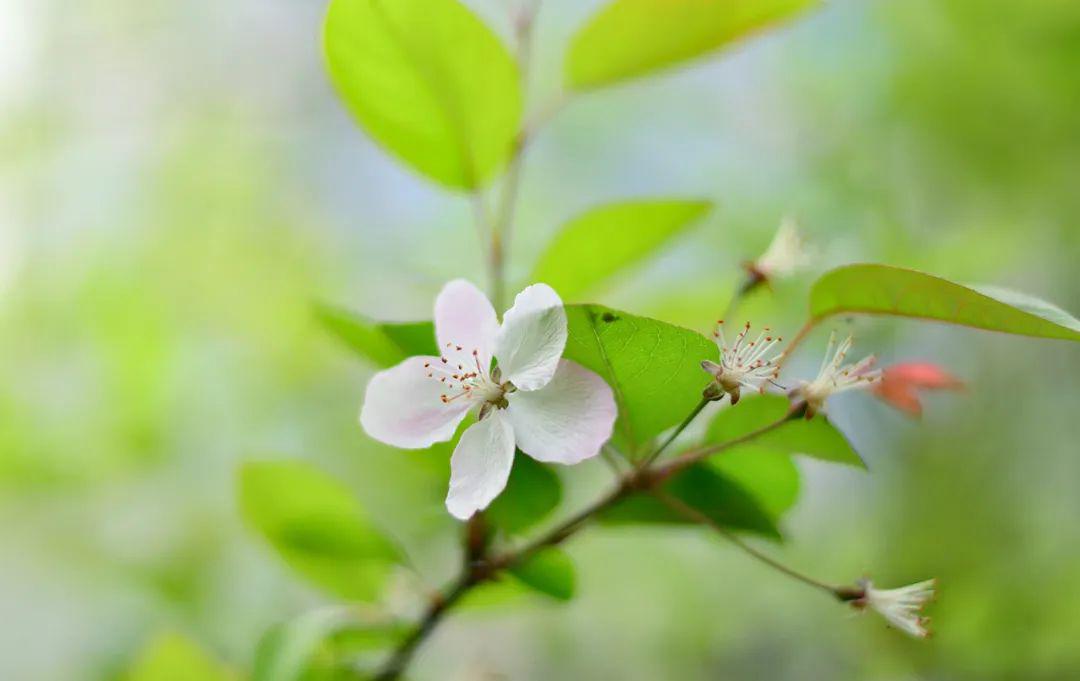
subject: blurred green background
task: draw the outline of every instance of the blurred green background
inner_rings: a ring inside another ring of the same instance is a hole
[[[159,631],[180,631],[237,670],[245,670],[265,628],[329,600],[297,579],[240,521],[233,498],[235,466],[249,457],[303,457],[340,476],[423,563],[432,587],[452,572],[455,524],[431,504],[423,465],[366,440],[355,419],[369,369],[316,326],[310,304],[326,299],[386,320],[424,318],[442,281],[458,276],[485,281],[466,198],[440,190],[393,162],[353,125],[327,83],[317,43],[324,3],[307,0],[0,1],[0,595],[0,679],[120,679],[142,646]],[[529,153],[510,274],[520,280],[561,223],[591,205],[626,196],[689,196],[717,201],[713,216],[650,264],[597,296],[599,302],[706,331],[728,301],[741,261],[761,252],[783,214],[796,215],[818,250],[817,270],[859,259],[915,267],[957,280],[1009,285],[1080,311],[1080,5],[1073,0],[837,0],[794,23],[689,68],[578,97],[555,119]],[[886,587],[938,576],[934,639],[915,642],[768,571],[703,531],[590,531],[567,546],[579,569],[579,596],[565,606],[540,602],[452,617],[416,660],[414,679],[1080,679],[1080,560],[1079,351],[1069,345],[910,322],[861,320],[858,345],[885,358],[940,361],[968,382],[965,394],[934,396],[922,422],[911,422],[862,395],[838,398],[832,414],[870,460],[870,475],[806,460],[800,501],[786,521],[790,542],[769,550],[811,573],[836,582],[871,574]],[[534,103],[553,91],[567,39],[600,3],[546,0],[539,19]],[[744,314],[792,334],[800,323],[810,273],[749,301]],[[510,36],[511,1],[470,2],[503,36]],[[571,505],[595,492],[604,469],[588,465],[573,471]],[[805,375],[815,367],[823,333],[806,345],[793,367]]]

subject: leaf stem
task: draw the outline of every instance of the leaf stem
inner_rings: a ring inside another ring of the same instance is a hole
[[[658,489],[652,491],[653,496],[672,510],[690,520],[709,527],[752,557],[779,572],[810,586],[827,592],[837,598],[841,598],[841,588],[823,582],[802,573],[780,562],[755,548],[711,518],[676,498]]]
[[[689,450],[678,457],[652,469],[651,475],[656,479],[657,483],[661,483],[686,469],[710,456],[743,443],[750,441],[779,428],[789,421],[802,417],[806,407],[805,403],[797,403],[782,418],[736,438],[724,442],[707,445]]]
[[[777,360],[776,365],[778,369],[783,366],[797,347],[802,343],[814,328],[818,320],[811,317],[803,326],[788,344]]]
[[[707,398],[703,397],[691,412],[652,453],[645,458],[640,465],[638,469],[644,469],[651,465],[700,413],[711,400]]]

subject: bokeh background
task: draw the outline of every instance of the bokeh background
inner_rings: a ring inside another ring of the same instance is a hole
[[[241,672],[265,628],[329,600],[296,578],[241,522],[234,503],[235,466],[247,457],[303,457],[343,477],[380,521],[422,557],[432,586],[453,570],[454,524],[422,504],[426,482],[400,454],[374,447],[354,421],[369,369],[316,326],[310,304],[326,299],[386,320],[424,318],[442,281],[460,275],[484,281],[467,198],[442,191],[394,163],[351,123],[324,76],[318,40],[324,4],[314,0],[0,0],[0,679],[117,679],[157,631],[180,631]],[[719,204],[709,219],[647,266],[595,296],[601,302],[707,331],[735,285],[738,263],[762,250],[783,214],[796,215],[818,250],[817,270],[852,260],[883,261],[966,281],[1010,285],[1080,311],[1080,4],[1070,0],[836,0],[795,23],[687,68],[573,99],[538,139],[528,160],[510,272],[520,280],[560,223],[594,203],[634,196],[702,196]],[[1080,679],[1080,424],[1080,351],[1069,345],[910,322],[865,319],[854,324],[861,348],[886,358],[938,360],[967,381],[966,393],[933,397],[922,422],[913,422],[860,395],[838,399],[833,416],[870,460],[870,475],[804,460],[800,501],[785,523],[790,541],[769,550],[811,573],[836,582],[871,574],[886,586],[937,576],[942,584],[931,642],[913,641],[776,575],[703,531],[592,531],[567,546],[579,569],[579,596],[565,606],[536,601],[453,617],[418,657],[414,679]],[[539,19],[534,105],[553,93],[567,39],[600,3],[546,0]],[[749,302],[744,313],[791,333],[800,323],[811,272]],[[503,36],[510,36],[511,1],[470,2]],[[587,496],[604,471],[587,465],[575,473],[569,505]],[[817,334],[793,364],[810,373],[823,338]]]

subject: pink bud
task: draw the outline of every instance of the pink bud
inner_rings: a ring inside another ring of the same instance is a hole
[[[873,391],[876,396],[895,408],[911,416],[918,417],[922,412],[919,390],[961,390],[964,386],[963,382],[937,365],[929,362],[908,362],[893,365],[884,369],[881,380],[874,386]]]

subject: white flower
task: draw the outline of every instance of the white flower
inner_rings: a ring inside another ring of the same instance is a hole
[[[516,446],[538,461],[572,465],[597,454],[610,436],[617,411],[611,389],[597,374],[561,357],[567,340],[567,321],[560,297],[548,285],[536,284],[519,293],[500,326],[490,302],[472,283],[457,279],[447,284],[436,298],[434,320],[441,357],[413,357],[375,375],[369,383],[360,416],[362,427],[375,439],[402,448],[418,449],[451,439],[468,412],[476,407],[480,419],[464,431],[451,457],[451,479],[446,505],[452,515],[465,520],[491,503],[506,486]]]
[[[832,395],[851,390],[867,388],[870,384],[880,379],[881,371],[872,369],[876,359],[872,354],[854,364],[843,365],[844,358],[852,346],[853,340],[850,335],[833,350],[836,345],[836,335],[834,331],[830,337],[824,358],[817,377],[811,382],[804,382],[795,392],[805,400],[807,406],[806,417],[810,418],[823,409],[826,400]]]
[[[930,620],[920,614],[921,608],[934,597],[936,581],[932,579],[903,587],[883,590],[874,588],[870,580],[862,580],[860,584],[863,590],[863,597],[851,601],[852,606],[861,610],[871,609],[877,612],[893,626],[914,637],[925,638],[930,634],[926,626]]]
[[[811,257],[798,230],[797,224],[793,218],[785,217],[765,252],[755,261],[749,265],[750,273],[764,280],[780,278],[789,276],[809,264]]]
[[[781,356],[768,357],[768,352],[783,339],[769,335],[769,327],[765,328],[754,341],[745,342],[751,327],[749,321],[736,337],[734,343],[729,346],[723,331],[724,321],[719,320],[712,335],[720,349],[720,364],[707,360],[701,362],[702,368],[713,376],[716,382],[730,397],[732,406],[739,401],[741,387],[763,392],[766,382],[776,379],[779,369],[775,363]]]

